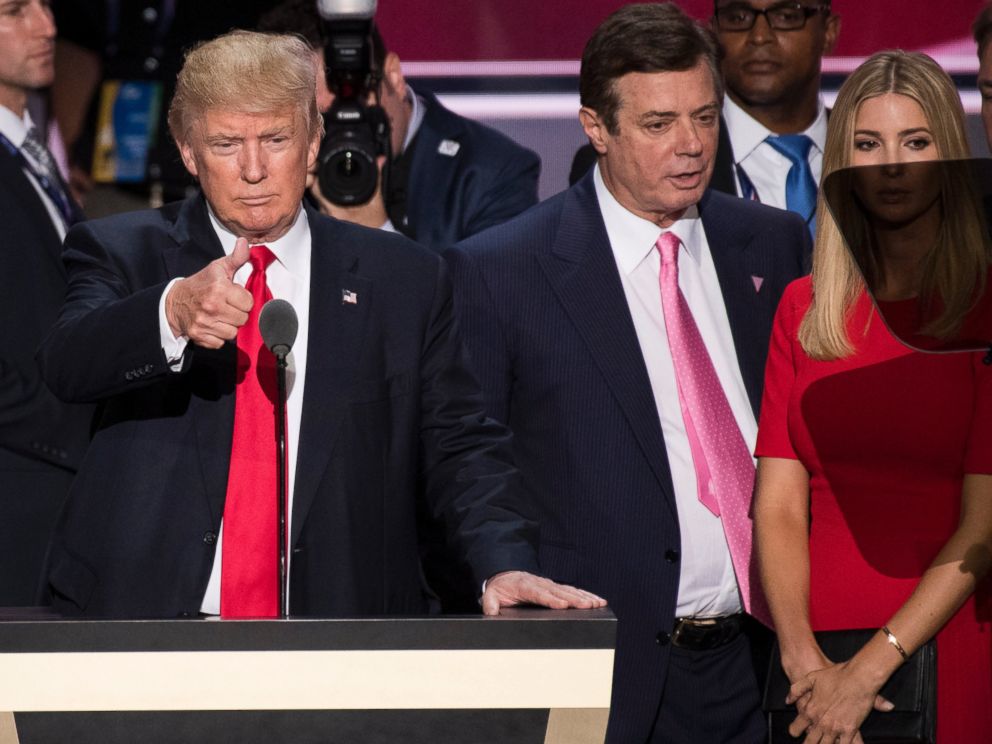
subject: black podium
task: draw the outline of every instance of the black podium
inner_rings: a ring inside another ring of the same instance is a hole
[[[605,734],[612,678],[615,620],[609,611],[556,611],[519,609],[495,618],[459,617],[257,621],[186,620],[164,621],[84,621],[4,619],[0,609],[0,744],[202,742],[360,744],[383,742],[426,743],[602,744]]]

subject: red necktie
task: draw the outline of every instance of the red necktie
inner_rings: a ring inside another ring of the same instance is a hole
[[[277,478],[275,432],[276,377],[274,355],[264,346],[258,326],[258,318],[262,307],[272,296],[266,284],[265,271],[275,257],[265,245],[251,247],[250,261],[252,270],[245,287],[252,294],[253,305],[246,323],[239,329],[237,339],[237,379],[233,437],[224,514],[221,585],[221,617],[276,617],[278,613],[278,537],[276,488]]]
[[[721,519],[745,608],[761,620],[770,625],[770,619],[756,580],[752,575],[752,523],[749,515],[755,474],[754,464],[692,313],[678,284],[678,254],[681,241],[674,233],[666,232],[661,235],[656,244],[661,257],[660,285],[665,324],[675,370],[680,403],[697,479],[698,497],[702,503]]]

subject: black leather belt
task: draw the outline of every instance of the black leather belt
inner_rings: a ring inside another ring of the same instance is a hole
[[[679,648],[698,651],[709,650],[723,646],[733,641],[744,631],[744,613],[739,613],[731,616],[712,618],[677,618],[670,638],[673,645]]]

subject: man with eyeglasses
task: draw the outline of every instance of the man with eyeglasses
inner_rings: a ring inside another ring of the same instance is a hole
[[[840,17],[833,13],[829,0],[715,0],[712,26],[723,53],[721,68],[726,88],[723,110],[724,123],[712,187],[799,213],[813,227],[816,187],[819,181],[827,126],[827,113],[820,94],[821,58],[835,47],[840,27]]]

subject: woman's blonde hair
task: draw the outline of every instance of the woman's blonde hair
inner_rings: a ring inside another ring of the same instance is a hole
[[[187,53],[168,113],[169,130],[178,144],[187,142],[191,127],[208,109],[223,109],[246,113],[264,113],[292,109],[300,113],[309,138],[322,133],[323,122],[316,105],[316,67],[313,52],[305,41],[295,36],[237,30],[197,45]]]
[[[855,127],[860,107],[866,100],[889,93],[904,95],[920,104],[933,136],[938,156],[943,160],[969,158],[970,154],[959,95],[950,77],[927,55],[894,50],[877,53],[860,65],[841,86],[830,119],[823,160],[823,184],[832,173],[851,166]],[[816,233],[812,275],[813,301],[799,327],[799,340],[804,350],[813,358],[826,360],[844,357],[855,351],[846,327],[850,312],[866,285],[845,242],[845,238],[862,249],[871,240],[866,216],[850,198],[828,207],[822,187],[818,196]],[[973,304],[979,281],[983,285],[988,263],[987,246],[980,203],[970,187],[970,179],[953,178],[952,168],[941,166],[941,203],[954,205],[955,209],[944,209],[936,247],[927,255],[922,296],[939,296],[944,308],[940,316],[923,330],[939,337],[953,332],[957,322]],[[838,226],[838,220],[845,226],[845,236]]]

